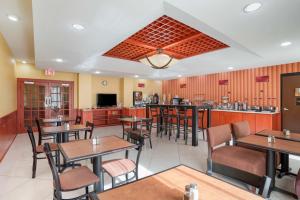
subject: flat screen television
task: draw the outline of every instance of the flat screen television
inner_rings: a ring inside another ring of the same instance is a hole
[[[117,94],[106,94],[100,93],[98,94],[97,95],[97,107],[104,107],[117,106]]]

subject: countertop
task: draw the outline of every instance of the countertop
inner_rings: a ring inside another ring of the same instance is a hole
[[[226,112],[230,112],[245,113],[260,114],[268,114],[272,115],[280,113],[278,112],[273,112],[265,111],[259,112],[251,111],[251,110],[249,111],[245,111],[231,110],[214,109],[211,110],[213,111]]]

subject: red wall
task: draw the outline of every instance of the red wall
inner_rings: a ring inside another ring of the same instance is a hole
[[[172,80],[167,80],[163,81],[162,88],[163,94],[174,96],[175,95],[193,100],[201,95],[206,99],[220,102],[221,96],[229,96],[231,101],[242,101],[247,100],[250,105],[274,105],[279,107],[280,103],[280,74],[285,73],[300,72],[300,62],[294,63],[272,66],[243,70],[198,76],[188,77]],[[269,76],[269,82],[256,82],[256,76]],[[228,80],[228,85],[219,85],[219,80]],[[180,88],[180,84],[186,84],[186,88]]]

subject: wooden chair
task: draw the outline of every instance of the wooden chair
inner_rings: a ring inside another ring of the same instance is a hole
[[[38,145],[37,147],[34,135],[32,129],[32,127],[27,127],[27,132],[31,142],[33,157],[32,174],[32,178],[35,178],[36,176],[36,174],[37,160],[42,159],[46,159],[46,157],[39,157],[39,155],[44,153],[44,150],[43,145]],[[50,150],[51,152],[55,151],[56,156],[56,162],[59,167],[60,161],[60,156],[58,146],[57,144],[51,143],[50,146]]]
[[[126,150],[125,157],[124,159],[117,159],[104,161],[102,167],[105,173],[106,173],[111,177],[112,181],[112,188],[113,188],[117,185],[120,185],[124,183],[128,183],[130,181],[134,179],[138,180],[138,169],[140,156],[142,149],[143,142],[144,138],[142,136],[133,134],[129,134],[129,140],[134,141],[137,145],[138,143],[138,147],[136,148],[137,152],[136,160],[134,161],[130,159],[128,159],[129,150]],[[125,181],[120,182],[116,184],[116,178],[125,175],[126,179]],[[133,177],[129,178],[129,173],[133,173]]]
[[[129,127],[128,124],[127,126],[128,122],[121,121],[122,129],[122,138],[125,139],[125,135],[128,136],[129,132],[133,130],[133,127],[131,122]],[[124,115],[120,118],[129,118],[132,116],[124,116]]]
[[[90,129],[85,131],[84,139],[88,139],[87,138],[91,139],[93,135],[94,125],[95,124],[88,121],[86,123],[86,127],[89,127]],[[89,138],[88,136],[89,133]]]
[[[40,120],[37,118],[35,118],[36,125],[38,130],[38,145],[42,145],[42,141],[45,140],[53,140],[54,143],[56,141],[56,137],[54,136],[44,136],[42,135],[41,124]]]
[[[76,138],[75,139],[75,140],[79,140],[80,139],[79,132],[80,131],[76,131],[76,132],[69,133],[69,138],[72,137]],[[82,120],[82,117],[77,115],[75,121],[74,125],[75,124],[76,125],[80,125]]]
[[[51,148],[49,143],[45,143],[44,148],[53,177],[54,194],[53,199],[56,200],[67,200],[62,198],[62,192],[68,192],[77,190],[85,188],[85,194],[76,197],[68,200],[77,200],[85,198],[88,198],[89,192],[88,186],[92,185],[99,181],[99,179],[88,167],[84,166],[67,171],[60,174],[58,174],[58,172],[55,166],[51,153]]]
[[[144,119],[140,122],[139,126],[141,127],[136,130],[131,130],[129,133],[129,134],[141,136],[143,138],[143,142],[145,139],[149,139],[150,147],[152,150],[152,140],[151,138],[152,134],[152,130],[153,118],[149,118],[151,119]]]

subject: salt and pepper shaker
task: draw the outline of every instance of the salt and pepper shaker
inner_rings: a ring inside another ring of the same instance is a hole
[[[186,185],[185,188],[185,192],[183,198],[183,200],[198,200],[198,196],[199,197],[197,184],[193,183],[189,185]]]
[[[283,133],[285,136],[290,136],[290,131],[286,129],[285,130],[284,128]]]
[[[99,140],[98,136],[93,136],[92,141],[93,146],[94,145],[98,145],[99,144]]]
[[[271,136],[269,135],[267,139],[268,143],[275,143],[275,136]]]
[[[70,129],[70,124],[69,123],[65,123],[64,125],[66,130],[67,128],[67,130]]]

